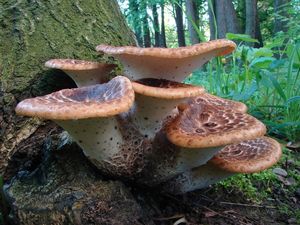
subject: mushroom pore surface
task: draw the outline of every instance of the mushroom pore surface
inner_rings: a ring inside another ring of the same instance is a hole
[[[191,46],[171,49],[161,48],[142,48],[130,46],[119,47],[104,45],[100,45],[96,47],[96,50],[111,55],[120,60],[124,67],[124,74],[133,80],[152,77],[154,78],[171,80],[181,82],[194,70],[200,67],[214,57],[228,54],[233,51],[236,47],[234,42],[227,40],[220,39],[202,43]]]

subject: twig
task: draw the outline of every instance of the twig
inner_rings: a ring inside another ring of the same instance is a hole
[[[272,209],[276,209],[276,207],[272,206],[257,205],[249,204],[238,203],[228,202],[215,202],[217,203],[227,205],[231,205],[240,206],[249,207],[264,208]]]

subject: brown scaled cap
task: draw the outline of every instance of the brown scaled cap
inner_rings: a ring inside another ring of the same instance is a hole
[[[198,96],[190,100],[189,104],[210,104],[218,107],[222,107],[229,108],[242,113],[246,113],[247,111],[247,107],[244,103],[226,99],[210,94],[206,93],[203,94]]]
[[[34,116],[47,119],[59,120],[82,119],[96,117],[106,117],[115,115],[129,110],[134,100],[134,92],[131,83],[128,78],[119,76],[104,84],[72,89],[66,89],[44,96],[24,100],[17,105],[16,110],[16,114],[27,116]]]
[[[168,80],[162,79],[148,78],[144,78],[146,79],[141,79],[136,81],[132,81],[132,85],[135,92],[139,94],[151,97],[166,99],[176,99],[192,97],[197,96],[205,92],[205,90],[203,87],[190,85]]]
[[[265,125],[253,117],[249,115],[232,110],[228,108],[222,108],[207,104],[197,104],[193,105],[190,105],[186,107],[181,107],[180,113],[171,121],[165,126],[167,137],[170,142],[178,146],[189,148],[201,148],[222,146],[234,143],[238,143],[242,141],[259,137],[264,135],[266,131]]]
[[[77,71],[84,70],[101,69],[105,70],[108,69],[112,69],[117,66],[113,64],[100,63],[91,61],[80,60],[74,59],[50,59],[52,60],[48,60],[45,64],[46,67],[55,69],[68,70],[68,71],[75,70],[79,70]]]
[[[214,40],[207,42],[205,42],[190,46],[175,48],[143,48],[132,46],[123,46],[117,47],[103,44],[96,47],[96,51],[102,52],[113,55],[122,55],[120,54],[128,55],[145,56],[149,56],[163,58],[181,58],[190,57],[194,56],[213,51],[218,51],[217,57],[231,53],[236,47],[236,44],[231,41],[223,39],[218,40]]]
[[[124,46],[118,47],[106,45],[100,45],[96,47],[97,51],[111,55],[120,60],[124,67],[124,74],[133,80],[152,77],[180,82],[192,72],[214,57],[224,55],[230,53],[235,49],[236,45],[234,42],[227,40],[221,39],[202,43],[186,47],[172,48],[143,48],[131,46]]]
[[[225,147],[209,161],[221,169],[231,172],[242,173],[252,173],[261,171],[266,169],[270,167],[277,162],[280,158],[282,153],[280,144],[276,141],[270,138],[266,137],[262,137],[251,140],[245,141],[238,144],[229,145]]]

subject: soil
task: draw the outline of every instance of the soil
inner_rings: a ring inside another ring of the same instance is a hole
[[[244,225],[299,224],[300,196],[299,184],[295,184],[296,188],[293,192],[283,184],[278,186],[270,187],[270,194],[263,202],[257,203],[250,199],[243,193],[235,188],[225,188],[219,185],[214,185],[209,188],[195,191],[184,195],[177,196],[161,194],[159,189],[148,189],[144,187],[137,187],[131,183],[125,183],[125,185],[131,193],[133,197],[138,204],[142,210],[138,215],[132,214],[138,217],[146,217],[145,221],[138,224],[175,225],[183,224],[194,225]],[[15,154],[15,160],[10,162],[12,166],[7,168],[14,168],[18,167],[24,170],[33,171],[41,161],[42,156],[38,154],[38,143],[42,146],[46,146],[45,142],[39,141],[41,136],[48,136],[53,133],[60,134],[61,130],[48,125],[38,130],[32,137],[34,141],[31,148],[28,141],[21,145],[21,153],[27,152],[23,149],[33,149],[32,154],[27,155],[19,154]],[[294,170],[300,174],[299,169],[293,164],[284,161],[280,163],[280,167],[286,170]],[[95,202],[95,206],[87,208],[93,211],[94,208],[99,208],[108,207],[113,207],[108,203],[101,203],[99,206],[99,202]],[[18,170],[7,169],[6,180],[10,179],[12,174],[21,173]],[[291,152],[295,162],[300,160],[300,152],[295,150]],[[258,191],[262,191],[262,188],[266,188],[265,185],[257,184]],[[28,157],[32,159],[29,162]],[[92,223],[95,224],[103,224],[101,223]],[[103,220],[97,220],[98,222]],[[123,211],[119,208],[117,209]]]

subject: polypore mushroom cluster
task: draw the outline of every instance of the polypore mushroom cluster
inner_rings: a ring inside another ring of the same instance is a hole
[[[262,123],[250,115],[246,114],[247,108],[243,103],[227,100],[206,93],[203,87],[195,86],[182,83],[185,77],[212,58],[230,53],[235,49],[235,44],[227,40],[217,40],[186,47],[172,49],[158,48],[118,47],[103,45],[96,46],[97,51],[113,56],[124,65],[124,76],[117,76],[109,81],[108,75],[116,65],[67,59],[52,59],[45,63],[47,67],[64,70],[75,82],[79,88],[62,90],[45,96],[24,100],[17,105],[16,111],[19,115],[32,116],[53,120],[67,131],[83,150],[87,157],[101,170],[110,175],[134,180],[140,183],[152,186],[160,185],[163,191],[178,194],[204,187],[236,173],[247,173],[258,172],[271,166],[279,160],[281,153],[281,147],[275,140],[265,137],[266,129]]]

